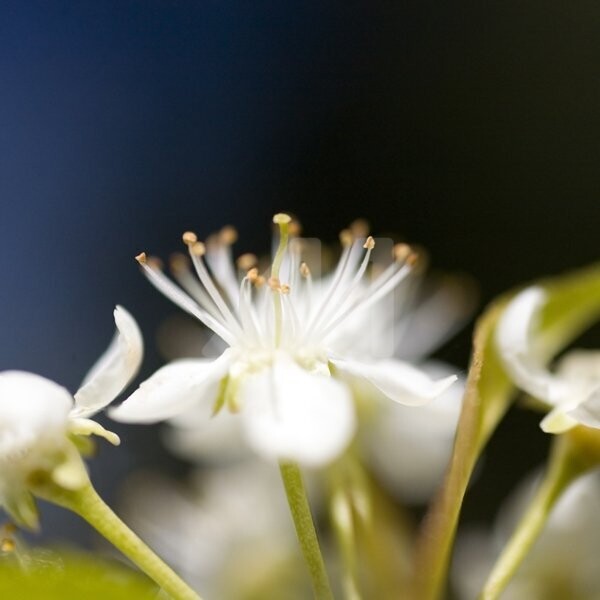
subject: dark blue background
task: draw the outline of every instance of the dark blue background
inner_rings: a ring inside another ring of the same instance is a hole
[[[239,251],[267,249],[270,215],[277,210],[292,210],[303,220],[307,233],[333,239],[337,231],[358,215],[370,218],[377,231],[396,231],[429,247],[436,267],[466,270],[481,281],[484,300],[523,280],[590,262],[598,258],[600,91],[597,65],[600,16],[595,2],[446,2],[439,0],[392,2],[261,2],[122,0],[111,2],[58,2],[4,1],[0,8],[0,330],[0,367],[37,371],[73,389],[111,337],[113,304],[122,303],[138,317],[147,339],[146,375],[159,364],[151,334],[172,308],[141,278],[132,257],[143,248],[164,256],[179,247],[181,231],[192,227],[203,236],[229,222],[239,227]],[[92,468],[100,489],[112,500],[115,486],[132,464],[164,460],[154,429],[117,427],[126,433],[123,450],[104,449]],[[526,447],[514,432],[526,427],[518,419],[502,438],[515,455],[527,448],[528,465],[540,460],[546,440],[528,420]],[[74,535],[80,524],[59,511],[51,511],[43,524],[49,535]],[[511,483],[513,464],[498,453],[494,497],[500,497]],[[468,354],[468,334],[448,348],[447,356],[464,365]]]

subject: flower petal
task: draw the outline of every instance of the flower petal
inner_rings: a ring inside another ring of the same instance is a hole
[[[331,362],[341,373],[364,379],[393,401],[410,406],[416,406],[424,404],[442,394],[453,383],[458,379],[453,375],[435,381],[423,371],[404,362],[393,359],[387,359],[372,363],[367,363],[354,360],[346,360],[331,358]]]
[[[579,424],[594,428],[600,428],[600,387],[591,393],[589,397],[578,405],[577,407],[567,412],[567,416]]]
[[[536,398],[555,406],[568,395],[568,385],[563,378],[554,376],[544,366],[543,358],[534,346],[532,338],[536,330],[540,312],[546,301],[546,293],[541,287],[530,287],[516,295],[502,314],[496,329],[496,344],[504,365],[509,374],[518,386]]]
[[[114,316],[117,332],[108,348],[87,374],[80,389],[75,395],[76,404],[72,414],[75,417],[88,417],[105,407],[120,393],[138,372],[143,356],[143,342],[140,330],[134,318],[122,306],[117,306],[114,312]]]
[[[246,377],[241,384],[239,391],[243,426],[249,442],[256,452],[265,457],[296,461],[309,466],[321,466],[331,461],[343,452],[353,436],[356,424],[353,404],[349,390],[346,386],[328,376],[310,373],[289,359],[279,357],[271,367]]]
[[[115,420],[123,422],[152,423],[171,418],[186,411],[197,404],[205,407],[207,418],[210,414],[217,395],[220,380],[226,375],[230,362],[230,354],[226,352],[216,360],[190,359],[173,362],[160,369],[144,382],[140,386],[132,395],[119,406],[109,411],[109,416]]]

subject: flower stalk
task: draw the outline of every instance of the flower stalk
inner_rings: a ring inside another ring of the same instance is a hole
[[[201,600],[199,596],[133,532],[120,519],[100,497],[90,482],[78,489],[70,490],[57,485],[41,473],[38,478],[32,477],[31,489],[35,495],[72,511],[80,516],[85,520],[151,578],[171,597],[175,600]]]
[[[302,552],[311,577],[315,600],[334,600],[312,517],[301,472],[297,464],[290,462],[280,462],[280,471],[289,506]]]
[[[542,531],[555,505],[562,495],[571,484],[592,467],[593,463],[584,459],[574,444],[567,437],[561,436],[556,438],[550,458],[547,471],[541,484],[508,543],[502,552],[490,574],[480,596],[480,600],[496,600],[508,584]]]

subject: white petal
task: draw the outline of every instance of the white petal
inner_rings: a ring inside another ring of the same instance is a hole
[[[62,446],[66,439],[69,412],[73,404],[72,396],[67,390],[50,380],[35,374],[21,371],[5,371],[0,374],[0,463],[10,467],[16,459],[20,460],[32,453],[42,456],[46,450],[51,452]]]
[[[230,362],[229,353],[225,352],[222,356],[215,360],[196,359],[182,360],[173,362],[160,369],[148,379],[123,403],[109,412],[109,416],[115,420],[123,422],[152,423],[167,419],[184,412],[194,406],[204,407],[208,419],[217,395],[220,380],[226,375]]]
[[[127,385],[138,372],[143,356],[143,342],[141,333],[135,319],[122,306],[117,306],[114,312],[114,316],[117,332],[108,348],[88,373],[75,397],[76,405],[73,411],[73,417],[87,417],[107,406]]]
[[[538,323],[540,311],[546,301],[546,294],[541,287],[531,287],[517,294],[504,311],[496,328],[496,344],[504,365],[510,376],[519,387],[533,396],[552,405],[556,405],[568,395],[568,385],[562,378],[552,375],[544,366],[543,357],[536,350],[533,341]]]
[[[455,431],[460,412],[465,385],[463,377],[441,395],[422,407],[405,406],[388,401],[384,398],[379,402],[373,403],[376,410],[362,429],[362,439],[371,466],[378,477],[390,490],[406,501],[413,503],[425,503],[440,485],[452,451]],[[430,375],[436,377],[446,376],[457,370],[443,363],[427,363],[421,366]]]
[[[292,460],[310,466],[321,466],[331,461],[342,453],[352,438],[355,428],[355,414],[350,392],[344,385],[327,376],[308,372],[289,359],[278,358],[272,367],[246,377],[241,384],[239,391],[243,423],[250,445],[263,457]]]
[[[567,412],[568,416],[579,424],[594,428],[600,428],[600,388],[597,388],[588,398],[582,402],[575,408]]]
[[[449,386],[457,380],[455,374],[435,381],[424,372],[408,364],[398,360],[390,359],[369,363],[353,360],[344,360],[335,358],[330,360],[341,373],[367,380],[371,384],[387,397],[396,402],[410,406],[416,406],[421,405],[435,398],[447,390]]]
[[[548,413],[541,422],[540,425],[543,431],[547,433],[560,434],[570,429],[578,424],[576,420],[570,416],[568,409],[570,405],[561,404]]]

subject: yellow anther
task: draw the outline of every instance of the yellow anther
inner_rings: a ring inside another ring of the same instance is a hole
[[[242,271],[247,271],[256,265],[258,261],[256,255],[249,253],[245,253],[240,256],[237,260],[237,264],[238,268]]]
[[[349,229],[345,229],[340,232],[339,237],[342,246],[346,247],[351,246],[354,240],[354,237]]]
[[[375,241],[373,237],[372,236],[368,236],[363,246],[364,249],[372,250],[375,246]]]
[[[290,288],[289,284],[281,284],[280,287],[279,291],[283,294],[286,295],[290,293],[291,288]]]
[[[310,277],[311,273],[310,269],[307,264],[306,262],[302,262],[300,266],[300,272],[302,276],[306,278]]]
[[[196,243],[197,241],[197,236],[195,233],[190,231],[187,231],[183,233],[182,237],[183,243],[189,246],[190,246]]]
[[[147,256],[145,252],[141,252],[141,253],[136,256],[135,255],[135,260],[140,264],[146,264],[147,260]]]
[[[190,246],[190,250],[193,255],[196,256],[203,256],[206,252],[206,247],[204,243],[198,241],[196,242]]]
[[[263,286],[265,284],[266,280],[264,276],[260,275],[259,275],[254,283],[255,287],[259,288]]]
[[[290,236],[294,236],[295,237],[300,235],[302,231],[302,227],[299,221],[298,221],[294,219],[289,223],[289,232]]]
[[[148,257],[146,257],[144,263],[142,264],[146,264],[151,268],[157,270],[161,270],[163,267],[163,262],[160,258],[152,256]]]
[[[280,280],[276,277],[270,277],[267,282],[269,286],[272,290],[280,291],[281,287],[281,285]]]
[[[186,271],[189,267],[189,261],[188,257],[183,254],[179,253],[172,253],[169,259],[169,263],[170,267],[173,272],[179,272]]]
[[[398,262],[402,262],[408,259],[412,252],[411,247],[407,244],[403,243],[399,243],[394,245],[393,252],[394,257]]]
[[[246,275],[248,279],[251,283],[255,283],[259,276],[258,269],[255,267],[248,270]]]
[[[273,219],[273,223],[277,224],[278,225],[288,224],[292,221],[291,217],[287,214],[283,213],[278,213],[274,215]]]
[[[224,226],[218,234],[218,238],[221,243],[227,245],[231,245],[235,243],[238,238],[238,234],[236,229],[232,226]]]
[[[367,236],[369,232],[370,227],[368,222],[364,219],[356,219],[350,226],[350,230],[354,237],[358,238],[362,238]]]
[[[3,552],[11,552],[15,550],[16,545],[14,540],[10,538],[5,538],[0,541],[0,551]]]
[[[407,257],[406,262],[406,264],[412,267],[416,266],[419,262],[420,258],[418,254],[415,252],[411,252],[411,254]]]

